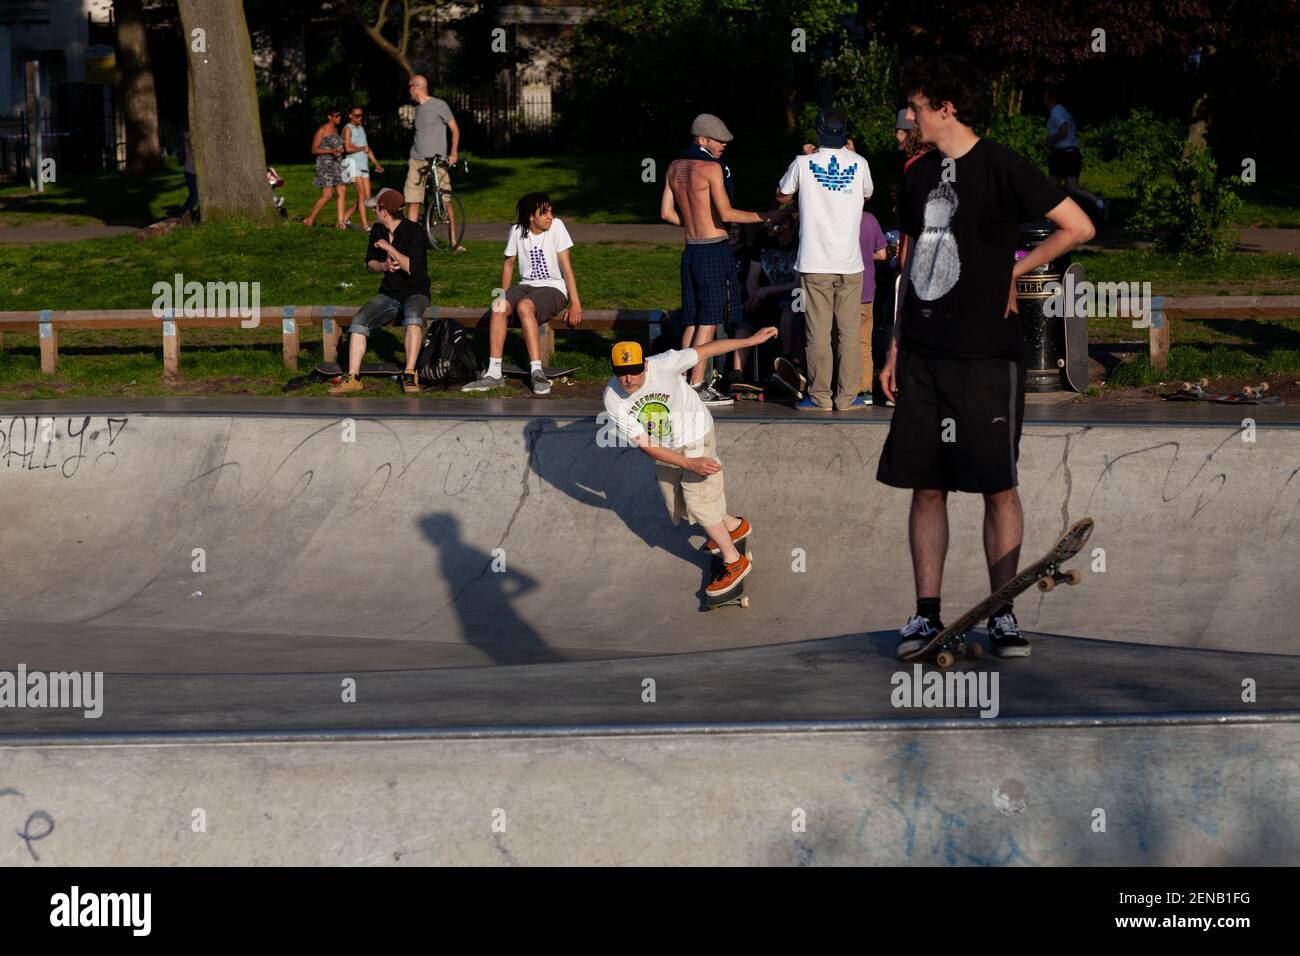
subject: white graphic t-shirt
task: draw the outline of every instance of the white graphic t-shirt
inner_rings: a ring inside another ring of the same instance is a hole
[[[1049,137],[1055,135],[1062,126],[1066,126],[1066,134],[1062,139],[1052,144],[1054,149],[1078,148],[1075,124],[1071,115],[1065,107],[1058,103],[1052,107],[1047,120],[1047,132]]]
[[[699,360],[694,348],[667,352],[646,358],[646,379],[638,391],[628,395],[615,376],[611,378],[604,392],[604,407],[623,440],[632,444],[637,436],[644,435],[655,445],[679,452],[684,446],[701,443],[713,426],[712,416],[694,389],[685,380],[683,373],[695,366]]]
[[[558,261],[558,254],[574,245],[562,220],[556,217],[548,230],[536,235],[527,229],[521,231],[517,224],[510,226],[504,256],[517,257],[522,283],[526,285],[552,287],[567,297],[567,289]]]
[[[810,154],[798,156],[787,169],[779,184],[780,192],[789,195],[798,194],[800,221],[799,249],[795,267],[801,273],[853,274],[864,270],[859,240],[859,232],[864,203],[872,194],[874,189],[866,158],[845,148],[821,148]]]

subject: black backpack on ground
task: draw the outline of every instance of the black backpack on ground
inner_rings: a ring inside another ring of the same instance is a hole
[[[430,324],[418,356],[416,364],[420,385],[427,389],[442,390],[474,381],[478,376],[478,368],[471,350],[469,335],[459,323],[451,319],[435,319]]]

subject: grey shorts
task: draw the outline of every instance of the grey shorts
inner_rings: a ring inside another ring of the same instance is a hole
[[[423,316],[429,305],[429,297],[424,295],[412,295],[401,301],[383,294],[378,294],[366,302],[354,316],[349,326],[349,332],[368,336],[370,332],[393,321],[400,315],[403,327],[414,325],[423,327]]]
[[[518,324],[518,309],[520,302],[526,299],[532,303],[539,325],[543,325],[563,311],[567,306],[567,296],[552,287],[518,284],[505,291],[503,298],[510,304],[512,310],[510,324]]]

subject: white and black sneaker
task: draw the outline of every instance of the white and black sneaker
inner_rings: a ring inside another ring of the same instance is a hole
[[[724,395],[716,391],[711,386],[702,388],[698,392],[700,400],[704,405],[713,407],[734,405],[734,398],[728,394]]]
[[[988,619],[988,634],[993,651],[1000,657],[1029,657],[1031,652],[1030,646],[1020,633],[1015,615],[1012,610]]]
[[[943,630],[941,622],[933,622],[929,618],[919,615],[915,615],[909,618],[900,631],[900,640],[896,650],[896,656],[900,659],[921,649]]]

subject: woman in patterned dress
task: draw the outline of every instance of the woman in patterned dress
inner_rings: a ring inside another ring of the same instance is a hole
[[[323,191],[303,224],[314,226],[315,219],[332,194],[336,196],[337,214],[336,228],[344,230],[344,210],[346,191],[342,163],[344,143],[338,129],[343,114],[338,109],[330,108],[326,110],[326,122],[316,131],[312,143],[312,153],[316,158],[316,173],[313,184]]]

